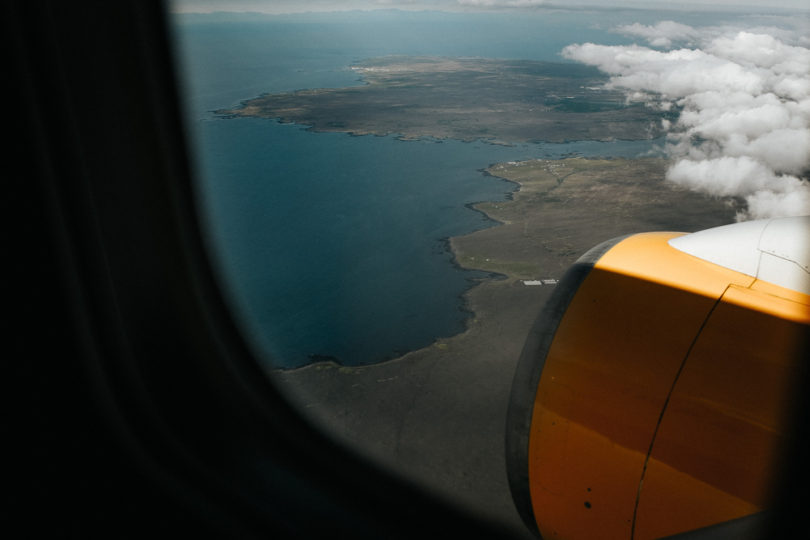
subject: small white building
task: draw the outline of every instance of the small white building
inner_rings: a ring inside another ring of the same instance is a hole
[[[540,286],[544,285],[549,286],[558,284],[558,279],[546,278],[548,279],[530,280],[521,280],[524,285],[529,286]]]

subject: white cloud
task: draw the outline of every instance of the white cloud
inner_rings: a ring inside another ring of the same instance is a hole
[[[664,22],[653,26],[631,25],[618,28],[623,33],[640,37],[654,46],[666,48],[676,43],[690,42],[694,47],[663,50],[642,46],[604,46],[587,43],[565,47],[564,57],[595,66],[611,75],[609,86],[625,90],[630,100],[645,100],[650,105],[666,110],[676,107],[681,110],[677,122],[663,124],[669,131],[667,150],[675,161],[667,173],[668,179],[686,187],[718,196],[736,196],[745,199],[749,209],[738,217],[742,219],[781,215],[810,214],[810,186],[806,177],[810,171],[810,49],[796,45],[801,39],[784,32],[778,37],[770,34],[716,27],[699,29],[672,22]]]
[[[617,27],[616,31],[625,35],[632,36],[641,37],[648,41],[653,47],[671,47],[673,43],[692,44],[699,36],[699,32],[690,26],[672,21],[662,21],[653,26],[642,25],[639,23]]]
[[[739,215],[739,219],[757,219],[769,217],[807,214],[810,207],[810,189],[806,182],[793,175],[778,174],[760,162],[747,156],[740,157],[723,157],[696,161],[689,159],[680,159],[668,171],[667,178],[675,183],[694,190],[718,196],[735,196],[744,198],[747,204],[747,210]]]

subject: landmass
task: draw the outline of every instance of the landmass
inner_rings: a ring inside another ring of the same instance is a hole
[[[491,165],[486,172],[521,185],[510,201],[475,205],[502,225],[450,240],[459,265],[499,273],[504,279],[485,281],[470,290],[464,299],[474,316],[465,332],[386,363],[359,367],[344,367],[327,361],[299,369],[273,372],[273,377],[312,422],[366,456],[472,512],[512,528],[517,536],[530,538],[512,505],[505,471],[504,452],[505,420],[513,374],[526,336],[541,307],[554,289],[553,284],[582,253],[604,240],[630,233],[654,230],[693,231],[734,222],[735,208],[728,203],[681,189],[663,180],[666,163],[664,159],[577,159],[539,160]]]
[[[293,92],[263,95],[243,102],[240,107],[215,111],[219,115],[229,117],[260,117],[306,125],[317,132],[344,132],[356,135],[398,135],[404,139],[431,138],[467,141],[480,140],[503,144],[523,142],[562,142],[578,140],[640,140],[662,136],[661,121],[665,113],[653,110],[640,103],[628,103],[623,92],[604,88],[607,78],[592,67],[574,64],[516,60],[390,56],[366,60],[352,66],[366,84],[354,87],[300,90]]]

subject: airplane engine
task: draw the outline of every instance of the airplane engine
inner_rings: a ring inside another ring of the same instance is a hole
[[[513,499],[524,521],[544,538],[658,538],[754,515],[766,508],[778,469],[780,448],[789,430],[789,416],[796,397],[792,387],[806,355],[810,325],[810,217],[745,222],[694,233],[643,233],[612,240],[589,251],[569,270],[542,311],[527,340],[513,381],[506,438],[507,467]]]

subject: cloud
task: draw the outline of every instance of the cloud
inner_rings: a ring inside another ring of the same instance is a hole
[[[667,149],[674,162],[667,172],[667,180],[710,195],[739,197],[746,201],[747,209],[738,215],[740,220],[772,216],[810,214],[810,184],[807,177],[810,170],[810,49],[800,46],[803,40],[784,31],[773,34],[718,27],[699,29],[668,21],[651,26],[635,24],[619,27],[618,32],[642,38],[656,48],[638,45],[606,46],[588,43],[569,46],[562,51],[564,57],[597,67],[611,76],[608,86],[625,90],[629,100],[641,100],[659,109],[681,111],[676,122],[663,122],[669,131]],[[691,46],[666,50],[674,45],[687,43]]]
[[[722,157],[702,160],[680,159],[669,169],[667,176],[669,180],[688,188],[718,196],[736,196],[744,198],[748,207],[745,218],[756,219],[781,215],[806,215],[810,206],[810,191],[806,182],[793,175],[778,174],[760,162],[747,156],[740,157]]]
[[[653,47],[671,47],[673,43],[692,44],[700,35],[699,31],[690,26],[672,21],[662,21],[653,26],[648,26],[637,23],[620,26],[615,31],[625,35],[645,38]]]

